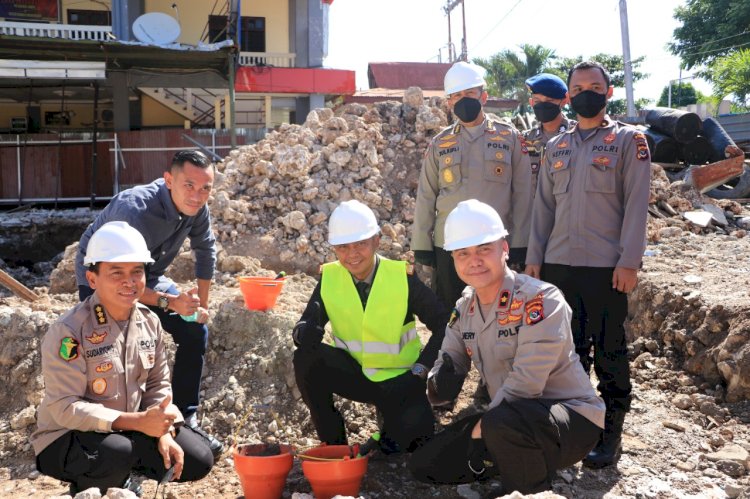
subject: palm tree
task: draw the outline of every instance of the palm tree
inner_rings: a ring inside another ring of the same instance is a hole
[[[554,49],[550,49],[539,45],[524,44],[520,45],[521,53],[507,49],[485,59],[476,57],[473,62],[487,69],[488,91],[491,95],[508,98],[513,98],[520,101],[520,112],[525,113],[528,108],[529,93],[525,83],[526,79],[548,69],[552,61],[556,58]]]

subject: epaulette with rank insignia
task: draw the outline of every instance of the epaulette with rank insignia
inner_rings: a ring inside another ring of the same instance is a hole
[[[94,306],[94,311],[96,315],[96,319],[98,324],[102,325],[107,324],[107,320],[105,312],[103,307],[100,303]]]

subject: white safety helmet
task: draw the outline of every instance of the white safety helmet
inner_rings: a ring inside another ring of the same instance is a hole
[[[366,205],[356,200],[350,200],[341,203],[332,213],[329,220],[329,231],[328,242],[332,245],[338,245],[351,243],[361,241],[369,238],[379,233],[379,227],[373,211]]]
[[[150,252],[141,233],[124,221],[113,221],[103,225],[93,234],[89,240],[84,259],[84,265],[93,265],[100,262],[134,262],[153,263]]]
[[[498,213],[490,206],[475,199],[470,199],[459,203],[450,213],[446,220],[444,231],[444,250],[451,251],[488,243],[504,238],[508,233]]]
[[[444,78],[444,87],[446,95],[450,95],[460,91],[477,87],[482,87],[486,86],[485,76],[486,70],[481,66],[471,63],[461,61],[454,64],[447,72]]]

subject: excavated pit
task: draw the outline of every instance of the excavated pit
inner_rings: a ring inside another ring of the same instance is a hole
[[[93,220],[95,213],[87,209],[65,210],[44,210],[35,209],[17,213],[0,213],[0,267],[28,287],[48,286],[51,272],[62,258],[65,247],[78,240],[86,228]],[[0,288],[0,296],[8,295],[6,288]]]

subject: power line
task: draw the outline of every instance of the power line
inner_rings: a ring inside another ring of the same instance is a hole
[[[523,0],[518,0],[502,18],[482,37],[479,42],[472,47],[472,51],[475,49],[501,24],[512,12]]]

